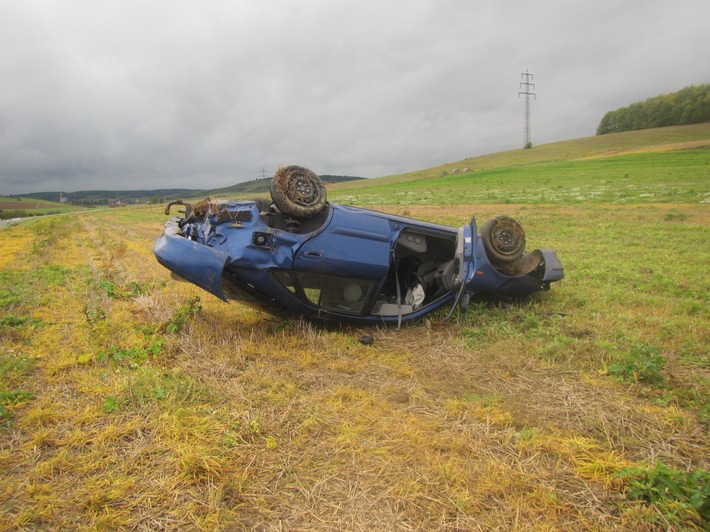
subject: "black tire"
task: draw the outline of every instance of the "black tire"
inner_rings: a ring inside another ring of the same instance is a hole
[[[516,261],[523,255],[526,243],[526,239],[524,231],[521,225],[515,220],[506,216],[497,216],[485,222],[480,228],[479,233],[484,245],[484,247],[489,259],[496,264],[508,264]]]
[[[273,178],[271,184],[271,198],[280,211],[294,218],[303,219],[309,218],[317,214],[325,207],[327,198],[326,190],[318,175],[306,168],[299,166],[289,166],[279,168]]]

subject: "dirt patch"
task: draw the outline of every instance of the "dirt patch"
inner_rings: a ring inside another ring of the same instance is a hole
[[[5,201],[0,203],[0,210],[17,210],[40,209],[47,209],[52,207],[50,205],[34,202],[33,203],[13,201]]]
[[[573,160],[586,160],[638,153],[645,153],[660,152],[695,149],[706,149],[710,148],[710,141],[706,140],[695,141],[658,145],[654,146],[632,147],[621,147],[593,154],[589,156],[579,158]]]

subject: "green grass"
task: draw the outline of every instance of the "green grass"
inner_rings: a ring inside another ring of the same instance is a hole
[[[174,282],[152,257],[152,245],[166,218],[160,206],[129,207],[64,217],[66,224],[38,221],[0,230],[0,529],[496,529],[707,529],[710,407],[710,280],[708,276],[710,229],[708,150],[698,149],[698,130],[669,128],[665,144],[695,142],[693,149],[627,153],[664,143],[660,133],[578,141],[478,159],[470,175],[402,176],[332,188],[331,200],[347,197],[400,214],[455,225],[500,214],[514,216],[525,226],[530,247],[553,247],[564,262],[566,277],[546,292],[521,300],[474,299],[467,313],[443,322],[447,309],[401,330],[326,326],[293,320],[279,321],[236,303],[227,305],[190,284]],[[374,345],[361,345],[359,337],[374,336]]]
[[[618,476],[627,481],[626,495],[633,500],[642,501],[662,509],[662,515],[649,515],[649,521],[664,525],[682,525],[689,522],[701,526],[710,522],[710,472],[698,470],[690,472],[671,468],[658,461],[653,467],[645,466],[630,468],[621,471]]]
[[[405,187],[396,183],[385,186],[362,187],[348,191],[338,191],[331,194],[332,200],[355,205],[376,205],[385,203],[395,205],[498,204],[502,203],[547,204],[604,203],[620,204],[635,203],[710,203],[710,193],[707,185],[710,180],[710,156],[707,150],[686,150],[682,151],[621,155],[599,159],[540,162],[520,167],[504,167],[444,177],[430,177],[408,180]]]

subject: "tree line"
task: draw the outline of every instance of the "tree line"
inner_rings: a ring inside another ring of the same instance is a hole
[[[657,96],[607,113],[602,119],[595,134],[600,135],[611,133],[669,126],[692,124],[710,121],[710,83],[696,86],[690,86],[674,93]]]

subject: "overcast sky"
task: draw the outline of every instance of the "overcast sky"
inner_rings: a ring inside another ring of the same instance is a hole
[[[533,145],[593,135],[605,112],[690,85],[710,82],[710,0],[0,0],[0,194],[94,189],[213,188],[272,174],[280,165],[299,164],[320,173],[374,177],[410,171],[523,146],[524,98],[518,96],[523,71],[534,74],[536,99],[531,100]]]

